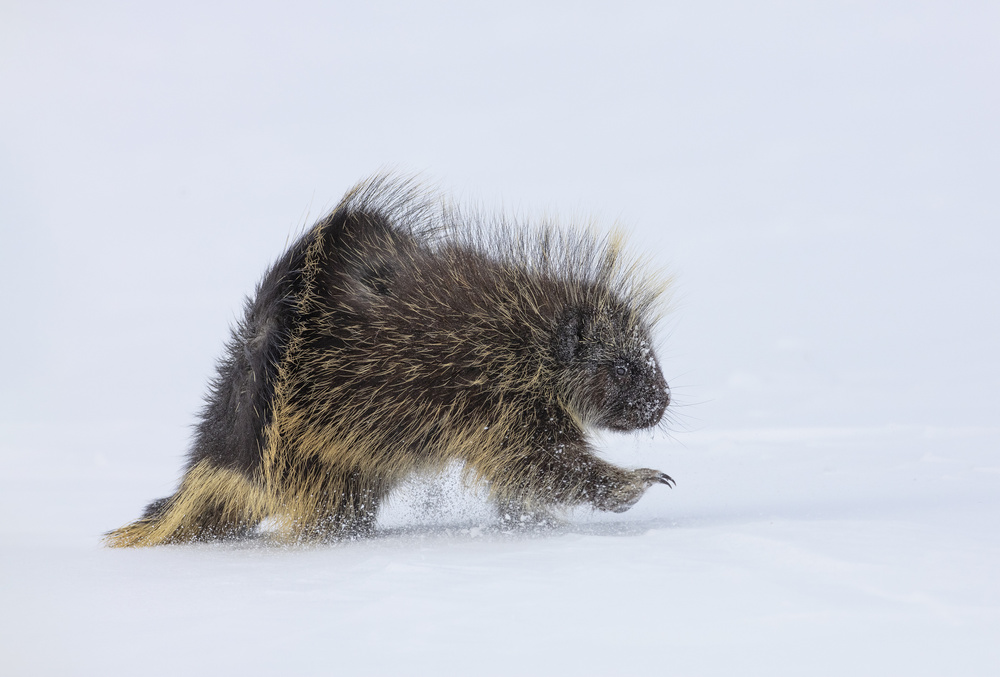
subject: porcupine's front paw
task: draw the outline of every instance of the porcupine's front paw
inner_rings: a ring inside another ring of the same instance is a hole
[[[675,481],[666,474],[659,471],[647,468],[641,468],[630,471],[623,471],[623,477],[613,480],[609,479],[598,491],[595,497],[594,505],[599,509],[614,512],[623,512],[632,507],[653,484],[660,483],[673,487]]]

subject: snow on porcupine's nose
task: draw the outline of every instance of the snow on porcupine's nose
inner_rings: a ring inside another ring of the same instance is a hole
[[[655,384],[651,388],[650,396],[642,402],[639,408],[640,419],[645,423],[642,427],[651,427],[657,425],[660,421],[670,401],[670,392],[669,385],[666,382]]]

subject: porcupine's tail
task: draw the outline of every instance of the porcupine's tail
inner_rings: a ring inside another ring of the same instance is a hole
[[[105,535],[105,544],[111,547],[132,547],[194,541],[204,541],[236,536],[248,532],[266,515],[268,503],[265,492],[241,474],[232,470],[214,467],[207,461],[203,461],[188,470],[178,490],[174,495],[154,501],[147,506],[142,517]]]

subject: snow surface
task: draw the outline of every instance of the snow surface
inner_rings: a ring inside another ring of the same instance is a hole
[[[994,3],[696,3],[320,3],[109,3],[7,2],[0,10],[0,349],[6,358],[0,385],[0,675],[353,674],[1000,675],[1000,278],[999,9]],[[377,538],[318,547],[279,548],[261,541],[120,551],[100,548],[100,534],[135,518],[147,502],[173,491],[203,389],[242,299],[282,248],[358,179],[385,166],[419,172],[464,203],[571,222],[624,223],[635,247],[677,278],[674,311],[661,328],[659,353],[675,399],[668,432],[600,438],[610,461],[667,471],[677,488],[656,487],[623,516],[573,511],[559,527],[511,532],[498,528],[487,507],[453,477],[406,486],[385,510]]]

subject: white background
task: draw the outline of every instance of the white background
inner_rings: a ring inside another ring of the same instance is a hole
[[[1000,673],[1000,319],[1000,123],[1000,7],[990,2],[253,3],[7,2],[0,5],[0,672],[7,674],[381,674],[990,675]],[[660,357],[676,398],[668,434],[601,437],[608,459],[663,469],[679,482],[675,491],[656,486],[629,514],[607,517],[580,510],[552,532],[512,535],[494,529],[485,508],[450,485],[438,512],[425,510],[425,486],[405,491],[387,511],[378,539],[313,548],[195,545],[122,552],[102,549],[98,539],[174,488],[206,383],[243,300],[271,260],[359,179],[386,168],[419,175],[462,203],[565,223],[624,224],[634,247],[677,278],[672,312],[660,330]]]

